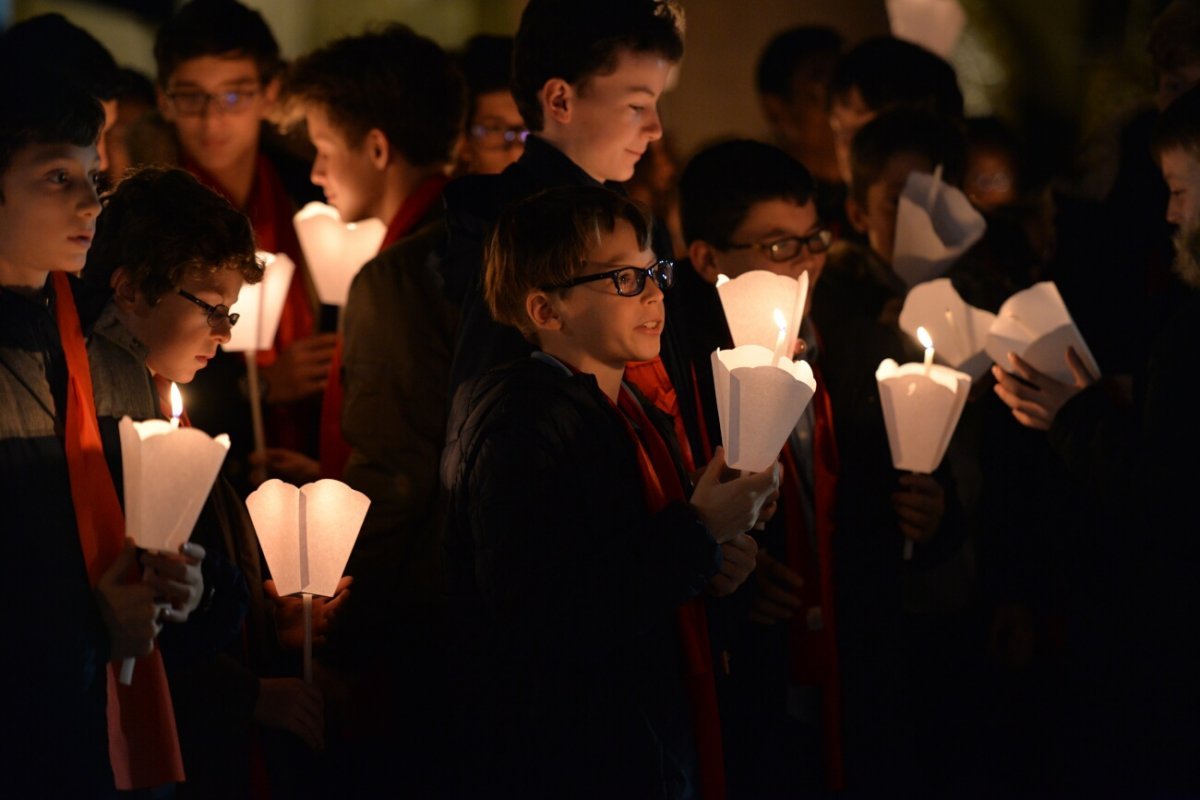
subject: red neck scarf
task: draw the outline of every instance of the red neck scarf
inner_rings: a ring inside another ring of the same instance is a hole
[[[93,587],[124,548],[124,517],[105,457],[96,412],[90,368],[82,329],[67,276],[57,271],[51,275],[55,292],[55,315],[68,369],[67,403],[64,442],[72,498],[80,542],[90,581]],[[110,661],[107,666],[107,708],[109,755],[116,787],[123,790],[152,787],[185,779],[170,695],[160,651],[156,649],[149,655],[138,659],[132,686],[122,686],[117,679],[118,663]]]
[[[654,406],[668,415],[673,421],[676,434],[685,468],[690,472],[696,468],[695,459],[691,451],[690,442],[683,420],[677,394],[660,356],[643,362],[632,362],[626,365],[625,379],[635,385]]]
[[[342,479],[350,453],[350,447],[343,437],[341,429],[341,416],[344,403],[344,388],[341,380],[343,340],[340,335],[336,344],[321,408],[320,439],[320,473],[322,478]],[[379,250],[380,253],[409,234],[426,215],[439,198],[449,178],[439,174],[426,179],[406,199],[391,221]]]
[[[693,724],[699,763],[702,800],[723,800],[725,793],[722,740],[704,602],[697,597],[680,606],[677,613],[685,667],[685,685],[693,714]],[[631,441],[635,443],[647,508],[652,513],[656,513],[672,502],[686,502],[686,494],[669,449],[643,408],[629,389],[622,386],[616,405]]]

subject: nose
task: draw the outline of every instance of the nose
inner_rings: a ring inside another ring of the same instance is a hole
[[[651,107],[648,111],[644,126],[643,131],[649,141],[660,139],[663,133],[663,129],[658,111],[656,107]]]
[[[645,285],[641,296],[644,303],[648,303],[661,301],[664,295],[657,282],[653,277],[647,275]]]
[[[86,180],[81,182],[84,186],[78,207],[78,214],[85,219],[94,219],[100,212],[101,206],[98,194],[98,188],[94,181]]]
[[[212,338],[220,344],[227,344],[231,339],[232,328],[227,316],[216,326],[211,328],[211,332]]]
[[[314,160],[310,173],[310,181],[315,185],[325,187],[325,172],[324,157],[318,154]]]
[[[1179,225],[1183,223],[1182,205],[1180,197],[1172,193],[1169,199],[1166,214],[1166,218],[1169,223],[1175,225]]]

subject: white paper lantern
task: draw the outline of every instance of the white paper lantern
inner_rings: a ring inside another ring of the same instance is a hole
[[[242,286],[237,300],[230,310],[240,315],[238,324],[232,328],[230,341],[221,346],[228,352],[248,352],[269,350],[273,345],[296,266],[286,254],[271,254],[261,251],[256,255],[264,266],[263,280],[256,284]]]
[[[1055,284],[1051,282],[1042,282],[1012,296],[1003,304],[987,338],[986,350],[991,359],[1006,369],[1010,367],[1007,354],[1012,351],[1040,372],[1064,383],[1073,384],[1074,378],[1065,360],[1067,347],[1073,347],[1094,377],[1100,377],[1099,366],[1071,317]]]
[[[735,346],[758,345],[776,353],[780,352],[781,340],[786,344],[781,354],[791,360],[791,345],[798,337],[809,286],[809,278],[806,271],[797,279],[762,270],[753,270],[732,279],[718,280],[717,289]]]
[[[386,234],[386,226],[378,218],[352,223],[343,223],[336,209],[323,203],[311,202],[296,214],[294,220],[295,228],[320,300],[324,304],[346,306],[352,280],[362,266],[376,256]]]
[[[940,278],[916,286],[908,294],[899,318],[900,328],[916,339],[919,326],[926,328],[938,344],[937,355],[939,360],[958,370],[968,373],[973,380],[978,380],[987,370],[992,362],[984,348],[991,327],[997,316],[969,305],[960,297],[949,279]]]
[[[960,190],[941,181],[939,168],[933,175],[915,171],[910,173],[899,201],[892,263],[894,271],[911,287],[941,276],[959,258],[982,237],[986,230],[986,221]]]
[[[896,469],[918,473],[931,474],[941,463],[968,397],[971,381],[969,376],[945,366],[914,363],[899,365],[892,359],[886,359],[878,367],[876,377],[893,463]]]

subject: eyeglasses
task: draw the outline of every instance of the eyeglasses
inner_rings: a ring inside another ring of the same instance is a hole
[[[529,130],[523,126],[505,127],[506,126],[484,123],[471,125],[469,131],[471,136],[476,140],[486,149],[507,149],[516,144],[524,144],[529,135]]]
[[[545,291],[567,289],[585,283],[607,279],[611,280],[619,296],[632,297],[640,295],[644,291],[647,275],[653,279],[661,291],[665,291],[673,285],[675,263],[663,258],[646,268],[590,262],[585,263],[600,266],[616,266],[617,268],[609,271],[578,277],[564,283],[540,287]]]
[[[178,113],[186,115],[199,115],[204,113],[211,102],[216,110],[225,113],[238,113],[246,109],[250,101],[261,92],[257,89],[239,89],[214,93],[198,91],[173,91],[165,93]]]
[[[807,249],[808,253],[814,255],[826,252],[832,243],[832,233],[827,229],[820,229],[807,236],[787,237],[768,243],[763,242],[748,244],[729,244],[725,249],[733,250],[742,249],[756,249],[762,251],[772,262],[786,262],[798,257],[803,249]]]
[[[211,328],[216,329],[226,322],[231,328],[236,325],[240,317],[239,313],[230,313],[229,309],[225,304],[212,305],[184,290],[180,289],[176,293],[203,309],[207,312],[207,322]]]

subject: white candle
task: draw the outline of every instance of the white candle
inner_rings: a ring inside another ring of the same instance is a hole
[[[171,423],[172,429],[178,429],[183,410],[183,406],[181,393],[176,383],[172,381],[170,389],[170,399],[172,416]]]
[[[925,375],[929,375],[932,366],[935,353],[931,336],[923,326],[917,328],[917,337],[925,349],[923,369]]]
[[[775,308],[773,312],[773,320],[778,330],[778,334],[774,350],[774,357],[776,365],[780,359],[791,360],[791,354],[788,350],[787,345],[787,336],[788,322],[781,309]]]

